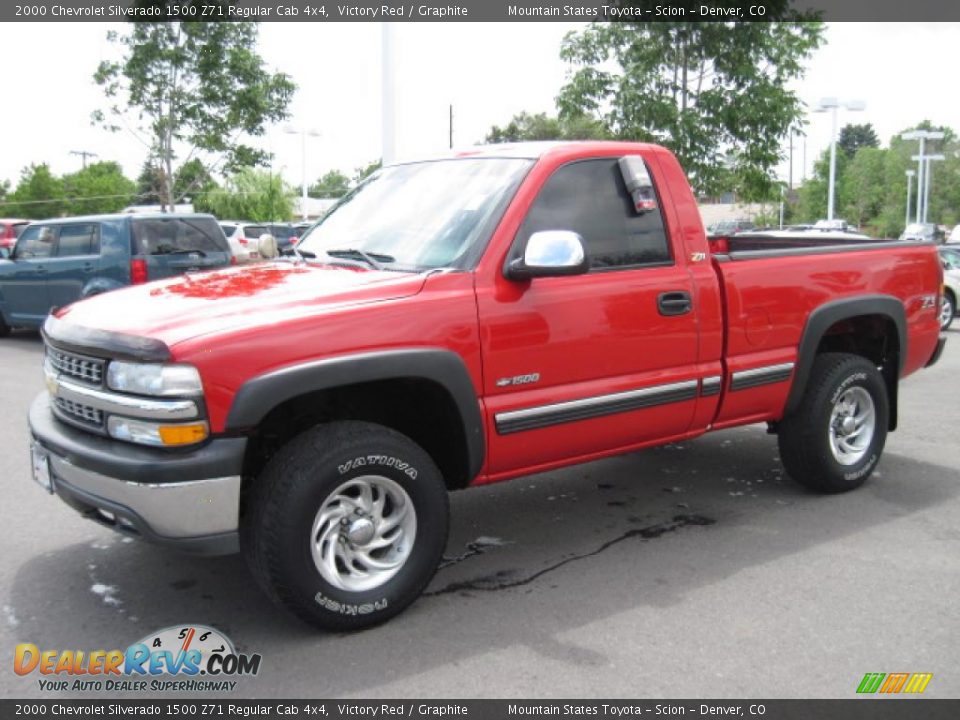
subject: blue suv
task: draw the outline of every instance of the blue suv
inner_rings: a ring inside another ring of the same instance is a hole
[[[213,216],[198,214],[138,214],[79,217],[33,222],[20,235],[8,260],[0,259],[0,336],[8,334],[11,327],[40,327],[52,307],[61,307],[85,297],[118,288],[188,272],[222,267],[231,264],[231,253],[223,231]]]

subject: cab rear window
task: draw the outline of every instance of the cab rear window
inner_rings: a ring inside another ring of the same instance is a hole
[[[151,218],[131,220],[133,255],[161,255],[197,252],[207,253],[218,252],[228,253],[229,249],[223,231],[213,218]]]

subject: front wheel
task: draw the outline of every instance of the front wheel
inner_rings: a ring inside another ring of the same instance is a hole
[[[10,333],[11,329],[9,325],[7,325],[2,315],[0,315],[0,338],[7,337]]]
[[[951,325],[954,319],[956,312],[956,302],[953,296],[949,293],[945,293],[942,300],[940,315],[940,327],[942,331],[947,330]]]
[[[786,470],[793,479],[812,490],[829,493],[846,492],[862,485],[875,467],[883,451],[889,419],[889,404],[886,385],[881,374],[870,361],[860,356],[840,353],[823,353],[815,360],[808,385],[800,406],[780,423],[778,437],[781,458]]]
[[[419,596],[434,574],[446,544],[448,525],[448,498],[441,474],[428,454],[408,438],[386,427],[364,422],[339,422],[321,425],[297,437],[271,459],[251,489],[241,532],[242,549],[257,581],[273,600],[310,624],[332,631],[354,630],[383,622],[402,611]]]

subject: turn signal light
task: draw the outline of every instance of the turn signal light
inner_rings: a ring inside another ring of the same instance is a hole
[[[158,430],[161,441],[166,446],[174,446],[192,444],[202,441],[207,438],[207,428],[205,423],[196,423],[198,424],[159,426]]]

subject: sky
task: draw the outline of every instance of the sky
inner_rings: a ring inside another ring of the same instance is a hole
[[[505,124],[517,111],[550,112],[569,68],[558,58],[562,37],[581,23],[399,23],[394,25],[398,158],[442,152],[448,146],[448,106],[454,105],[454,144],[460,146],[479,143],[493,124]],[[88,151],[121,164],[129,177],[138,176],[147,148],[128,131],[112,134],[90,124],[90,113],[106,104],[91,77],[99,62],[117,51],[106,40],[107,31],[119,26],[93,23],[0,23],[0,47],[4,47],[3,91],[7,101],[0,115],[0,178],[15,184],[24,165],[47,162],[57,175],[81,168],[83,159],[70,151]],[[285,127],[319,132],[307,139],[306,176],[311,182],[331,168],[353,175],[353,170],[381,157],[380,23],[278,23],[261,24],[259,51],[270,69],[289,73],[299,88],[289,108],[291,120],[271,127],[259,143],[274,154],[273,169],[294,185],[300,185],[303,164],[300,136],[283,132]],[[884,144],[896,133],[925,119],[960,129],[960,99],[952,79],[960,37],[960,23],[837,23],[828,25],[825,44],[808,60],[806,77],[793,85],[800,98],[812,106],[825,95],[867,103],[864,112],[841,111],[837,124],[872,122]],[[807,167],[830,142],[830,115],[811,113],[806,144]],[[794,149],[794,182],[802,178],[803,141],[797,138]],[[778,172],[787,180],[786,161]]]

